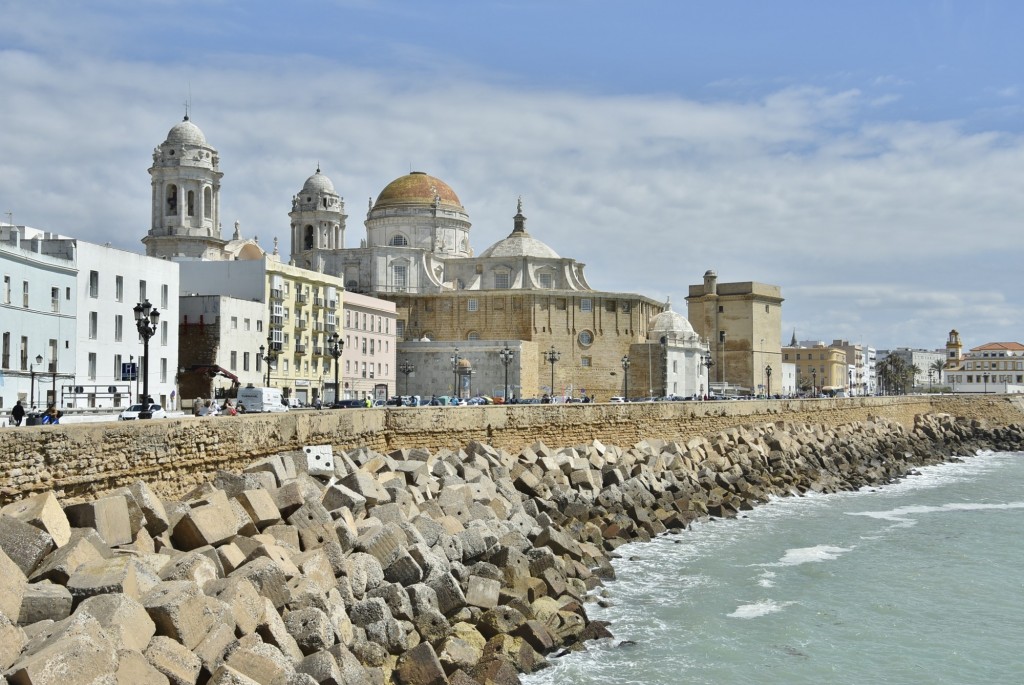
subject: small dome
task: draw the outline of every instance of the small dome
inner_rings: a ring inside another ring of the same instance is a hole
[[[463,209],[461,202],[449,185],[442,181],[423,172],[413,172],[389,183],[381,192],[374,205],[374,210],[385,206],[406,205],[431,205],[435,203],[435,198],[439,198],[441,204],[451,205]]]
[[[303,187],[301,193],[306,194],[312,194],[323,193],[336,194],[334,186],[332,182],[326,175],[322,174],[318,166],[314,175],[310,176],[305,182]]]
[[[203,132],[194,124],[186,116],[184,120],[175,125],[169,132],[165,143],[178,145],[185,144],[197,146],[206,146],[207,142]]]
[[[524,232],[514,233],[494,244],[482,253],[481,257],[526,257],[559,259],[559,255],[551,248],[541,241],[536,239]]]
[[[694,334],[695,332],[691,325],[685,317],[671,310],[668,310],[653,317],[650,323],[650,329],[652,333]]]

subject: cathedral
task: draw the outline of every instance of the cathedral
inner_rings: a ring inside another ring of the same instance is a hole
[[[602,401],[628,391],[631,396],[697,394],[707,386],[706,367],[700,363],[709,349],[680,315],[656,318],[670,309],[667,304],[639,294],[593,290],[584,273],[584,264],[564,256],[528,231],[522,198],[518,199],[509,234],[477,254],[471,244],[471,219],[456,191],[442,180],[419,170],[390,181],[369,205],[358,246],[346,247],[346,205],[328,176],[318,167],[292,198],[288,241],[289,265],[339,279],[345,290],[394,302],[397,352],[393,367],[406,369],[402,394],[439,395],[590,396]],[[182,261],[243,260],[263,251],[254,241],[242,239],[237,229],[230,241],[220,235],[220,158],[198,127],[187,118],[172,128],[163,144],[154,150],[152,168],[153,214],[149,234],[143,239],[148,254]],[[673,366],[682,376],[669,378]]]

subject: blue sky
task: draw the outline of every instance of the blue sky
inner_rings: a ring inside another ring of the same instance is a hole
[[[346,245],[358,246],[367,201],[393,179],[415,168],[440,177],[455,189],[473,221],[472,244],[478,253],[510,232],[517,197],[522,194],[530,232],[560,253],[585,262],[592,287],[669,299],[684,314],[686,289],[712,267],[723,281],[760,281],[782,285],[784,339],[851,339],[877,347],[941,347],[950,328],[959,328],[967,345],[1022,339],[1021,228],[1024,212],[1024,86],[1022,82],[1024,3],[931,1],[834,3],[821,1],[611,2],[184,1],[0,2],[0,212],[12,211],[15,222],[139,251],[149,220],[151,153],[192,102],[192,119],[221,154],[223,230],[240,220],[243,235],[286,238],[290,199],[319,162],[347,203]]]

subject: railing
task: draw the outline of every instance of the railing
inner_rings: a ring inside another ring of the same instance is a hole
[[[283,290],[278,288],[272,288],[270,292],[271,298],[276,299],[283,299]]]
[[[296,293],[295,302],[299,304],[306,304],[308,301],[308,296],[304,293],[300,292]]]
[[[304,354],[306,350],[306,345],[304,344],[299,343],[295,344],[295,350],[296,354]]]
[[[283,326],[283,316],[271,315],[270,320],[271,325],[278,326]]]
[[[297,319],[295,324],[295,328],[302,330],[307,328],[308,322],[306,319]]]
[[[314,306],[319,307],[324,307],[324,299],[320,297],[315,297],[314,300]]]
[[[314,347],[313,352],[314,356],[323,356],[324,352],[322,347]]]

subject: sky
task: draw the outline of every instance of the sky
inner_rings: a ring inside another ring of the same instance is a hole
[[[595,290],[644,294],[685,314],[687,289],[712,268],[721,282],[756,281],[782,286],[784,341],[845,339],[878,348],[939,348],[955,327],[968,348],[992,341],[1024,341],[1021,225],[1024,220],[1024,4],[1013,0],[861,0],[855,3],[785,0],[488,1],[230,0],[0,0],[0,219],[139,252],[149,224],[151,154],[186,111],[220,153],[222,224],[228,238],[234,223],[268,247],[276,235],[286,255],[291,198],[319,165],[347,204],[346,247],[358,247],[368,202],[393,180],[415,169],[439,177],[455,190],[472,220],[471,244],[477,254],[509,234],[520,195],[531,235],[583,264]]]

